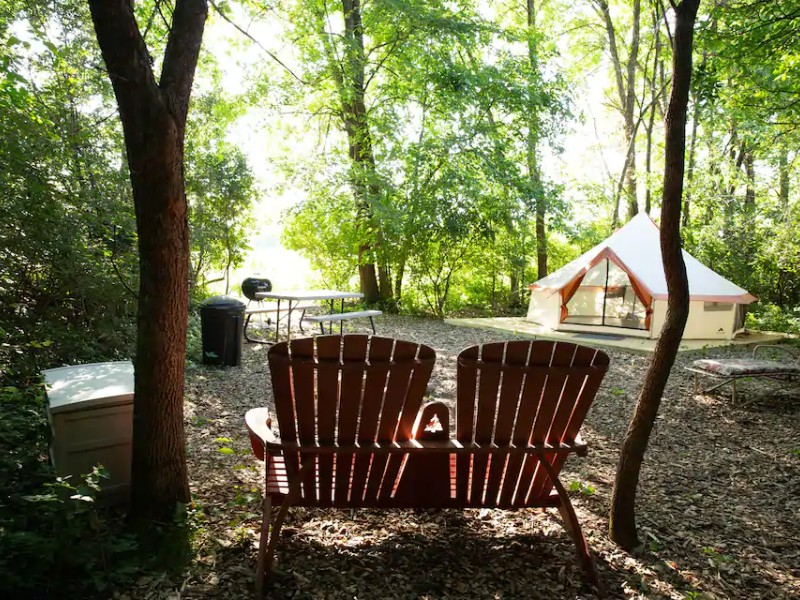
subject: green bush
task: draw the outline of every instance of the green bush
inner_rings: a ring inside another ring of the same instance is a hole
[[[747,314],[746,323],[747,328],[751,329],[789,333],[797,334],[800,333],[800,307],[795,307],[791,309],[785,309],[773,304],[760,304],[753,313]]]
[[[100,480],[107,476],[101,467],[80,479],[56,477],[48,461],[48,427],[44,412],[44,386],[34,384],[23,388],[7,387],[0,389],[0,489],[4,490],[0,500],[0,597],[9,598],[79,598],[103,596],[113,587],[129,582],[138,569],[131,558],[136,547],[135,537],[122,533],[122,518],[98,507],[96,501]]]

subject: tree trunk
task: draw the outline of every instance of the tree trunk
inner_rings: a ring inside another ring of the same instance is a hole
[[[633,218],[639,212],[637,194],[635,137],[637,129],[635,115],[636,100],[635,95],[635,83],[640,37],[641,0],[634,0],[632,16],[631,41],[624,73],[623,65],[617,45],[616,34],[607,0],[593,0],[598,12],[603,20],[609,43],[609,50],[614,71],[620,111],[623,117],[626,148],[626,167],[624,175],[628,219]],[[612,230],[616,224],[618,217],[618,205],[612,218]],[[619,203],[619,197],[614,202]]]
[[[184,133],[190,95],[207,13],[206,0],[176,0],[159,83],[151,70],[152,59],[140,34],[129,0],[90,0],[89,4],[97,37],[115,94],[123,127],[137,222],[140,269],[137,342],[136,346],[132,459],[131,515],[137,520],[169,522],[173,517],[177,503],[188,503],[190,499],[186,464],[183,407],[185,348],[188,312],[189,256],[188,215],[183,176]]]
[[[699,100],[695,93],[692,120],[692,130],[690,140],[689,157],[687,171],[687,187],[689,188],[684,195],[684,202],[682,218],[682,227],[688,227],[690,219],[691,203],[691,197],[692,191],[691,187],[694,177],[696,157],[696,151],[697,133],[699,121]],[[700,69],[704,67],[707,61],[707,55],[704,51]]]
[[[754,158],[752,148],[749,147],[744,157],[744,164],[747,180],[744,205],[745,214],[752,215],[755,211],[755,181]],[[748,219],[748,225],[751,226],[753,225],[752,219]]]
[[[692,121],[692,128],[690,140],[689,156],[687,172],[687,183],[689,188],[684,195],[684,202],[682,218],[682,226],[686,228],[689,224],[691,207],[691,186],[694,176],[696,156],[696,147],[699,112],[699,102],[695,99]]]
[[[394,297],[395,303],[399,304],[402,299],[402,288],[404,273],[405,271],[406,259],[403,255],[399,260],[394,273]]]
[[[638,214],[639,210],[637,192],[636,169],[636,154],[634,113],[636,104],[635,93],[635,82],[639,44],[641,5],[640,0],[633,0],[633,23],[631,37],[630,51],[627,64],[627,91],[624,106],[624,123],[625,137],[630,157],[628,163],[625,188],[628,201],[628,219],[630,220]]]
[[[609,530],[610,538],[625,549],[632,549],[639,545],[635,519],[635,500],[641,466],[665,387],[679,347],[688,314],[689,304],[688,282],[681,249],[680,222],[684,169],[686,115],[691,78],[693,38],[693,29],[700,0],[684,0],[675,8],[676,18],[673,45],[673,68],[671,96],[666,116],[665,169],[662,202],[660,241],[668,292],[668,307],[666,321],[660,335],[630,424],[623,442],[612,497]]]
[[[658,84],[658,67],[660,59],[661,40],[660,36],[659,17],[658,8],[653,7],[654,49],[654,53],[652,79],[649,81],[650,87],[650,101],[651,103],[646,131],[647,135],[646,156],[646,168],[647,180],[645,200],[645,212],[649,215],[651,211],[652,197],[650,175],[651,174],[653,133],[656,109],[658,100],[658,95],[661,93]]]
[[[789,204],[790,183],[789,172],[788,148],[782,143],[779,153],[778,159],[779,185],[778,196],[780,203],[780,207],[785,210],[788,208]]]
[[[368,304],[391,298],[391,285],[385,277],[381,275],[379,284],[376,253],[381,253],[378,230],[374,222],[376,218],[373,204],[380,195],[371,135],[365,102],[365,69],[366,61],[360,0],[341,0],[345,26],[345,49],[341,64],[335,61],[335,53],[331,51],[329,56],[340,96],[342,117],[348,140],[351,163],[351,183],[356,201],[356,213],[362,238],[359,254],[359,266],[360,288]]]
[[[538,144],[540,123],[538,105],[531,100],[528,112],[527,163],[528,173],[532,188],[535,192],[536,220],[535,228],[536,238],[537,266],[537,279],[547,276],[546,201],[538,158]],[[536,11],[535,0],[526,0],[528,35],[528,52],[531,71],[535,73],[539,73],[537,41],[536,36]]]

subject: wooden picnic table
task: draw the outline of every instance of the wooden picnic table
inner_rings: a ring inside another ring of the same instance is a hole
[[[336,299],[341,301],[341,312],[344,312],[344,301],[348,299],[362,299],[364,294],[353,292],[348,292],[336,290],[295,290],[293,291],[280,291],[258,292],[254,295],[260,300],[272,299],[276,301],[276,325],[274,342],[278,343],[281,318],[281,301],[286,302],[284,308],[286,323],[287,339],[291,339],[291,315],[301,302],[316,302],[323,301],[328,302],[331,314],[333,313]]]

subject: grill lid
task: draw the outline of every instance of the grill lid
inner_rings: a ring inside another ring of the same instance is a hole
[[[255,294],[258,292],[268,292],[272,291],[272,285],[269,279],[262,278],[248,277],[241,283],[242,292],[247,299],[252,300],[256,300]]]

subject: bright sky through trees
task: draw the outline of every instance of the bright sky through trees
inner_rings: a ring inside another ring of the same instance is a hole
[[[309,128],[301,134],[310,117],[290,106],[274,107],[254,105],[231,128],[227,139],[245,151],[262,193],[255,206],[255,225],[250,240],[252,248],[245,262],[231,277],[234,282],[256,274],[273,279],[274,284],[285,288],[302,287],[318,282],[318,276],[304,257],[281,245],[282,213],[308,197],[303,189],[287,181],[279,166],[285,160],[309,157],[324,140],[319,132]],[[574,73],[572,96],[572,116],[559,139],[559,148],[543,148],[543,165],[549,178],[564,185],[563,195],[575,207],[574,218],[580,221],[591,219],[595,211],[592,206],[586,206],[583,188],[589,183],[600,185],[621,170],[624,162],[624,150],[619,115],[607,106],[607,61],[584,61],[587,48],[573,46],[574,41],[564,29],[558,44],[561,55],[557,61],[564,69]],[[223,88],[230,94],[247,94],[255,77],[264,72],[280,73],[282,69],[263,49],[212,10],[204,39],[204,51],[216,56],[222,75]],[[251,20],[237,9],[231,19],[261,45],[272,52],[291,69],[296,69],[298,60],[295,49],[281,41],[281,24],[274,20],[270,22]],[[488,18],[495,18],[497,13],[487,5],[480,11]],[[201,92],[208,81],[199,76],[195,88]],[[327,135],[335,139],[342,134],[328,130]]]

